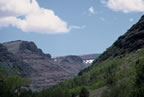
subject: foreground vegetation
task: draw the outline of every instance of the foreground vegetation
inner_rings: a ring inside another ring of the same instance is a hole
[[[12,72],[5,70],[7,69],[0,69],[0,97],[74,97],[78,96],[83,97],[130,97],[144,97],[144,74],[144,49],[142,49],[126,54],[122,54],[124,55],[114,57],[112,56],[98,64],[93,64],[92,68],[88,67],[91,68],[79,74],[79,76],[75,77],[57,85],[51,88],[46,89],[39,92],[32,92],[32,91],[21,87],[25,87],[29,82],[26,78],[22,78],[15,73],[11,71]]]

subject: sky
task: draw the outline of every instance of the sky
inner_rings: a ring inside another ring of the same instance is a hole
[[[0,43],[17,40],[33,41],[34,43],[46,53],[50,53],[53,56],[75,55],[88,54],[97,53],[101,53],[114,43],[119,36],[124,34],[133,24],[135,24],[144,13],[144,0],[0,0]]]

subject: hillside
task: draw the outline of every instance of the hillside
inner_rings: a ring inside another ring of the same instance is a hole
[[[81,90],[84,86],[90,93],[90,97],[144,97],[142,96],[136,96],[143,94],[144,91],[142,87],[144,86],[142,83],[143,83],[143,71],[144,65],[143,67],[144,59],[144,16],[142,16],[140,20],[127,31],[124,35],[120,36],[117,41],[103,53],[99,58],[95,60],[91,66],[81,71],[78,76],[54,87],[52,89],[62,88],[69,91],[72,96],[73,97],[80,95]],[[45,91],[51,91],[49,89]],[[136,85],[140,85],[139,87]],[[50,93],[46,93],[44,94],[48,94]]]

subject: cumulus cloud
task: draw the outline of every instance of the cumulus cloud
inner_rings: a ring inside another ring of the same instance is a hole
[[[91,14],[94,14],[95,12],[94,7],[92,6],[88,9]]]
[[[111,9],[115,11],[121,11],[125,13],[132,12],[144,12],[144,0],[108,0],[106,3],[107,6]]]
[[[0,0],[0,27],[6,27],[12,25],[10,26],[16,27],[20,29],[25,32],[34,32],[50,34],[61,33],[65,33],[70,31],[71,30],[67,27],[67,23],[64,21],[59,17],[55,15],[54,11],[49,9],[41,8],[36,0]],[[24,17],[23,19],[19,17]]]

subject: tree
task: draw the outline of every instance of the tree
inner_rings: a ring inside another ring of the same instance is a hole
[[[0,97],[18,97],[20,94],[19,95],[21,88],[22,87],[28,84],[29,82],[30,81],[25,78],[20,77],[19,75],[14,72],[16,71],[8,71],[7,68],[4,68],[0,67]]]
[[[85,88],[83,87],[80,93],[80,97],[89,97],[89,91]]]

